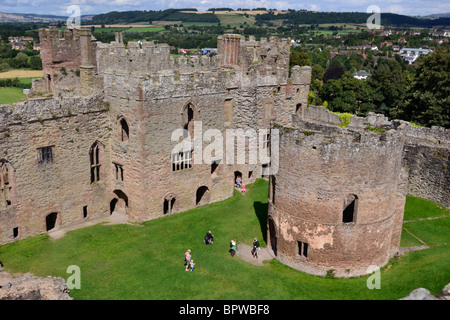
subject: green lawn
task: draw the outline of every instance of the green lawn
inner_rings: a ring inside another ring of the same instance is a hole
[[[185,212],[134,225],[98,225],[70,232],[62,239],[53,241],[45,234],[29,238],[0,247],[0,259],[9,272],[31,272],[40,276],[52,275],[68,278],[66,270],[69,265],[79,265],[81,272],[81,289],[73,289],[70,294],[76,299],[119,299],[190,300],[205,299],[256,300],[271,299],[288,300],[311,299],[358,299],[362,300],[381,299],[397,299],[407,295],[416,288],[425,287],[436,295],[450,280],[450,252],[448,248],[450,228],[447,218],[406,223],[413,233],[433,246],[429,249],[411,252],[391,260],[381,273],[381,290],[369,290],[366,285],[367,276],[349,279],[329,279],[310,275],[296,271],[275,260],[268,261],[263,267],[254,266],[228,254],[230,238],[235,237],[239,243],[251,244],[253,236],[259,237],[264,247],[267,206],[267,192],[268,184],[266,180],[259,180],[255,183],[247,186],[247,193],[243,195],[237,192],[232,198]],[[183,262],[184,253],[188,248],[192,250],[192,256],[196,264],[194,272],[185,272]],[[206,230],[212,230],[216,240],[212,246],[205,246],[202,242]]]
[[[23,94],[23,89],[14,87],[3,87],[1,88],[0,89],[0,104],[11,104],[16,102],[19,101],[25,97],[25,94]]]

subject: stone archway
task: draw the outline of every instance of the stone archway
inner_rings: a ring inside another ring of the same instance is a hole
[[[54,229],[57,225],[58,217],[58,213],[56,212],[52,212],[46,216],[46,231],[50,231]]]
[[[117,212],[121,214],[127,214],[128,210],[128,198],[126,194],[123,191],[119,190],[114,190],[114,194],[115,196],[110,202],[110,214],[112,214],[115,212]]]
[[[196,192],[196,205],[201,205],[208,204],[210,201],[210,192],[208,187],[206,186],[202,186],[198,188]]]

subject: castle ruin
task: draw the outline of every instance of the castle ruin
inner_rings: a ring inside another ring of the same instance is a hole
[[[229,198],[233,195],[235,176],[240,174],[245,185],[266,174],[267,163],[228,164],[219,157],[211,163],[194,164],[195,148],[173,153],[172,132],[182,128],[189,134],[178,139],[194,145],[196,130],[216,129],[225,135],[227,129],[280,129],[279,171],[269,181],[268,244],[280,261],[305,272],[323,275],[327,269],[336,269],[338,277],[365,274],[369,265],[383,266],[399,247],[405,197],[408,193],[436,201],[449,208],[449,131],[442,128],[416,128],[403,121],[390,121],[377,114],[365,118],[353,117],[349,125],[343,129],[338,116],[321,107],[307,106],[311,68],[294,66],[289,72],[290,41],[273,37],[258,41],[237,35],[223,35],[218,38],[218,55],[171,58],[168,45],[149,42],[123,42],[121,33],[117,33],[115,41],[107,44],[96,41],[89,29],[68,29],[63,32],[51,28],[39,30],[44,78],[33,82],[33,97],[13,105],[0,105],[0,177],[2,196],[0,207],[0,244],[7,243],[116,212],[126,213],[130,221],[146,221]],[[270,148],[270,135],[264,140],[265,148]]]

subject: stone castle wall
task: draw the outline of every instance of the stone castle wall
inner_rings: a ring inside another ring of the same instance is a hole
[[[14,187],[8,196],[13,202],[0,208],[2,223],[1,244],[47,231],[47,216],[55,211],[57,215],[55,229],[118,210],[129,215],[129,220],[144,221],[183,211],[230,197],[234,190],[235,173],[240,172],[244,185],[253,182],[262,175],[261,163],[228,164],[223,161],[213,170],[211,163],[196,164],[184,170],[173,170],[171,153],[177,142],[171,140],[172,133],[185,125],[188,108],[193,110],[193,121],[200,121],[203,131],[214,128],[226,139],[226,129],[268,129],[273,121],[290,123],[290,115],[297,105],[305,103],[309,86],[310,68],[294,68],[291,78],[287,78],[287,59],[289,47],[272,39],[261,45],[253,39],[239,39],[240,52],[236,65],[220,64],[221,50],[215,58],[206,56],[172,59],[167,45],[131,42],[125,46],[120,38],[109,44],[95,43],[87,30],[68,30],[63,34],[54,29],[40,30],[43,46],[44,73],[50,76],[49,81],[35,81],[33,85],[35,97],[12,106],[5,106],[0,116],[0,128],[5,136],[0,145],[9,152],[2,161],[8,163],[10,181],[14,181]],[[91,166],[90,151],[95,142],[101,147],[100,164],[100,181],[91,182]],[[38,163],[40,147],[53,147],[53,163]],[[270,59],[248,64],[247,53],[250,49],[256,52],[266,52]],[[35,98],[45,91],[53,94],[52,98]],[[277,55],[284,56],[276,64],[268,63]],[[200,199],[196,192],[202,189],[208,190]],[[126,140],[123,135],[123,122],[127,129]],[[209,141],[204,140],[203,147],[207,146]],[[267,53],[269,46],[273,53]]]
[[[218,38],[218,55],[213,57],[206,56],[172,59],[167,45],[148,42],[129,42],[125,47],[120,35],[110,44],[97,43],[87,30],[68,30],[63,35],[52,29],[40,31],[44,72],[47,82],[33,83],[36,92],[46,88],[54,98],[35,98],[10,106],[0,106],[0,165],[8,169],[8,179],[13,185],[0,207],[0,244],[47,231],[48,213],[57,213],[56,228],[119,211],[128,214],[130,220],[144,221],[180,212],[230,197],[233,193],[235,173],[241,172],[244,184],[253,182],[264,173],[261,163],[226,164],[223,160],[217,167],[204,163],[174,171],[172,152],[178,141],[171,140],[174,131],[186,127],[192,135],[201,127],[203,131],[214,129],[225,138],[228,129],[256,130],[277,127],[281,129],[278,173],[270,177],[268,239],[279,260],[299,270],[322,275],[332,268],[339,277],[366,274],[369,266],[385,264],[399,246],[406,192],[439,201],[448,207],[448,130],[416,128],[403,121],[389,121],[382,115],[370,114],[365,118],[353,116],[347,127],[343,129],[340,117],[322,107],[306,106],[311,76],[311,67],[293,67],[289,75],[289,42],[285,39],[245,39],[237,35],[225,35]],[[99,147],[100,181],[91,182],[92,159],[89,152],[96,142]],[[53,147],[53,163],[38,163],[38,148]],[[350,222],[342,219],[350,203],[355,208]],[[81,72],[61,75],[61,67]],[[199,142],[199,137],[192,136],[184,142]],[[192,155],[193,161],[200,151],[194,149]],[[211,141],[204,140],[203,148]]]
[[[269,196],[268,240],[280,261],[293,267],[312,274],[325,275],[327,270],[334,269],[336,276],[355,276],[368,273],[369,266],[383,266],[399,246],[407,183],[406,174],[401,166],[404,138],[403,132],[393,129],[380,133],[362,129],[356,130],[296,119],[293,128],[282,128],[280,135],[280,160],[278,173],[271,177]],[[352,221],[343,221],[343,212],[351,200],[356,198]],[[308,244],[306,255],[301,251],[299,242]]]
[[[56,227],[73,224],[84,219],[82,207],[87,206],[88,218],[107,214],[106,192],[109,184],[105,174],[100,184],[90,184],[90,167],[89,154],[90,148],[95,141],[100,141],[108,148],[109,130],[109,120],[105,115],[105,105],[102,99],[93,98],[78,98],[57,100],[51,99],[35,99],[10,105],[2,105],[0,124],[0,151],[2,160],[8,163],[10,169],[8,173],[11,190],[14,196],[8,205],[3,199],[0,208],[0,242],[5,243],[47,231],[46,218],[50,213],[57,213]],[[40,163],[39,150],[43,147],[52,147],[53,161]],[[106,155],[103,170],[108,171],[108,159]]]

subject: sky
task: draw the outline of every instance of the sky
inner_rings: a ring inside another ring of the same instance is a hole
[[[250,9],[260,7],[282,10],[289,9],[304,9],[317,11],[356,12],[367,12],[368,7],[374,5],[379,7],[382,12],[390,12],[400,14],[418,16],[422,16],[439,13],[446,13],[450,12],[450,0],[317,0],[313,1],[299,0],[248,0],[244,1],[240,0],[63,0],[59,1],[51,0],[0,0],[0,12],[19,13],[31,13],[61,15],[68,16],[74,12],[68,9],[71,5],[75,5],[79,7],[82,15],[104,13],[112,11],[145,10],[162,10],[170,8],[196,8],[200,11],[206,10],[210,8],[229,7],[234,9],[246,7]]]

